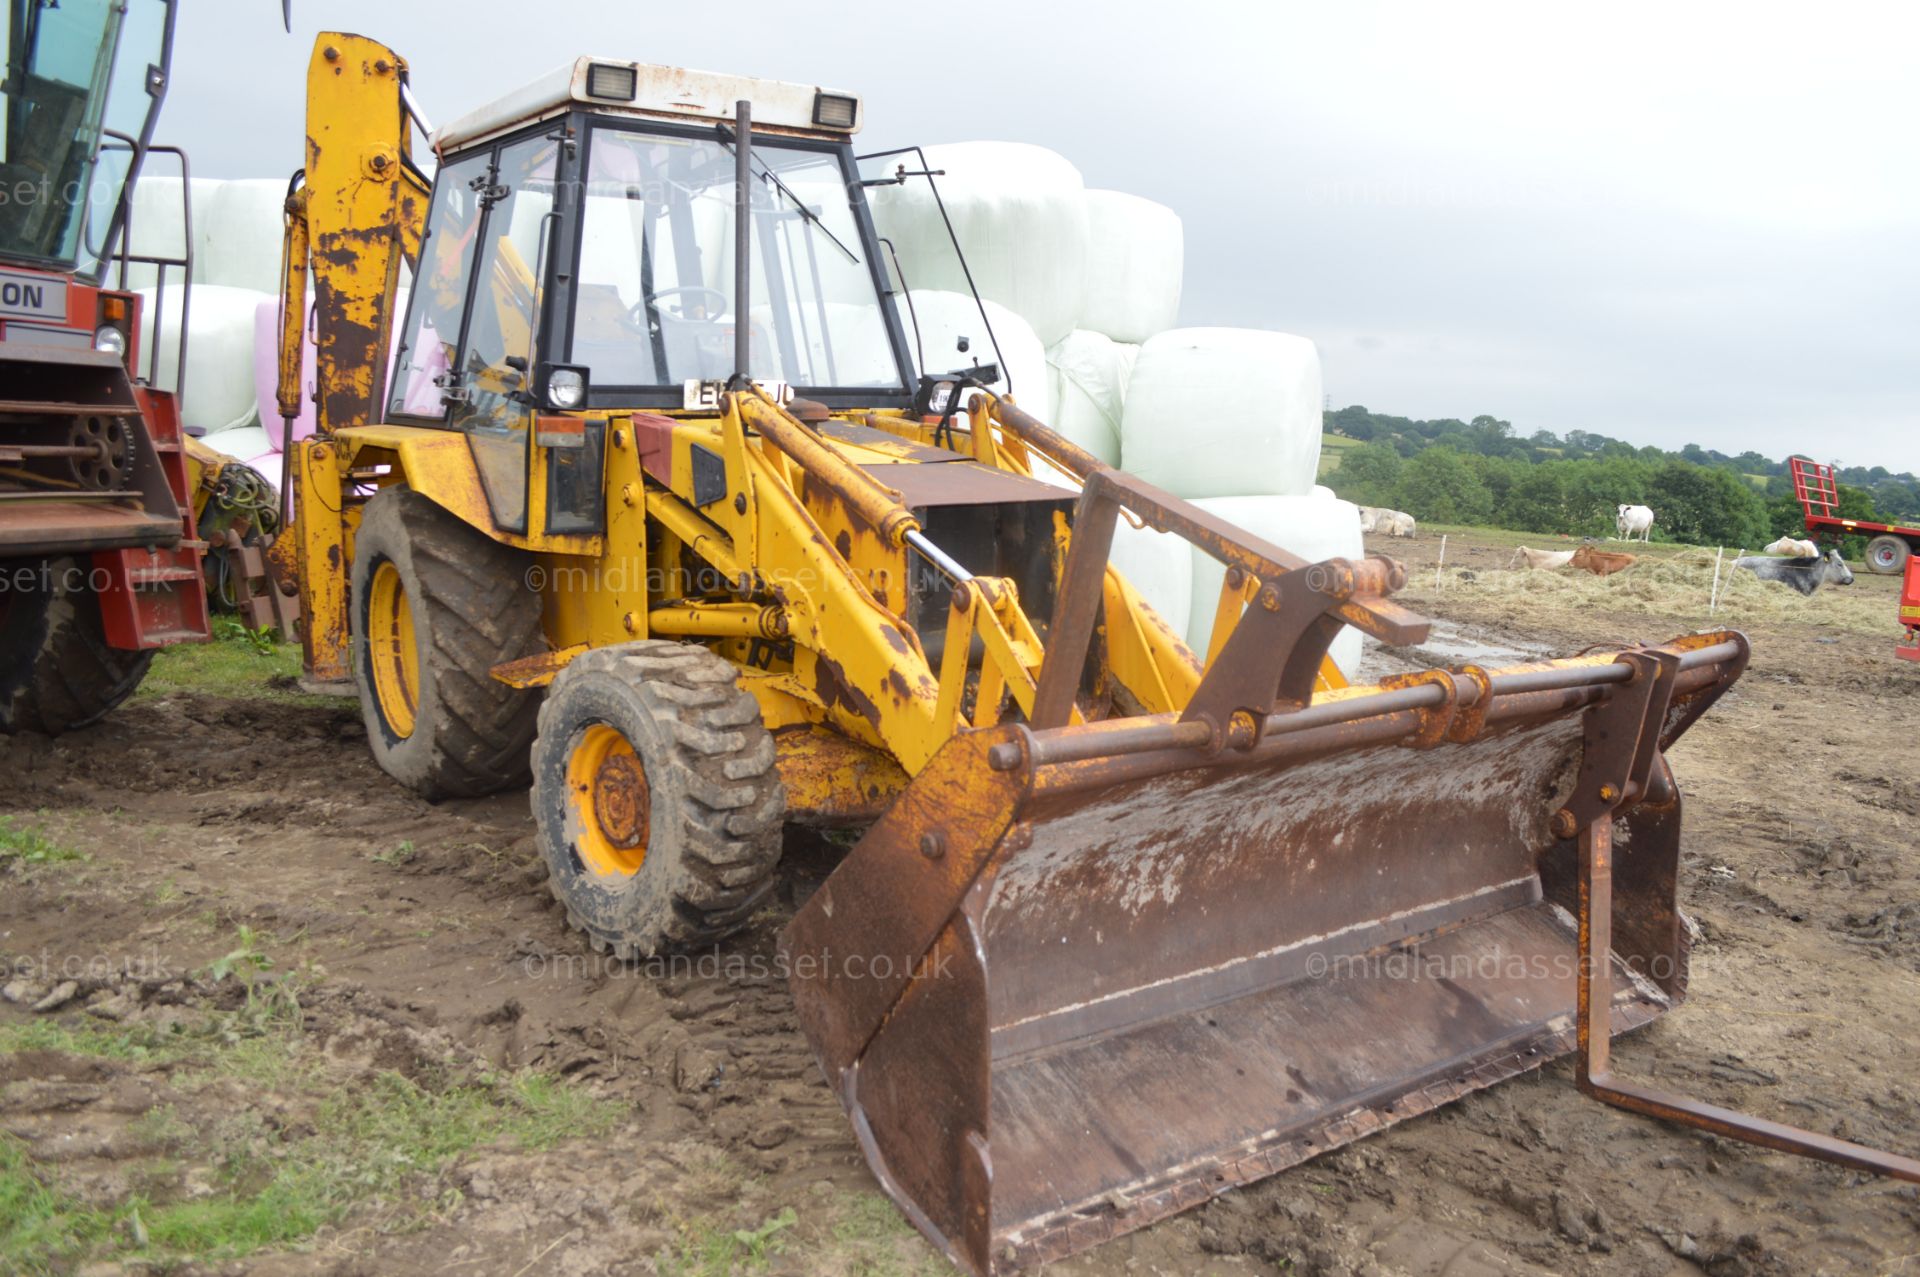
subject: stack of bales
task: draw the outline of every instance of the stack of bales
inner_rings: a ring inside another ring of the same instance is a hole
[[[1059,154],[1026,144],[971,142],[927,148],[926,157],[992,325],[989,342],[925,183],[870,189],[875,225],[895,246],[918,319],[926,371],[939,372],[993,359],[995,343],[1012,378],[1013,397],[1085,450],[1308,560],[1364,553],[1357,508],[1315,484],[1320,449],[1322,392],[1318,352],[1309,340],[1281,333],[1221,328],[1178,328],[1184,242],[1179,217],[1162,205],[1122,192],[1086,189],[1080,173]],[[1122,521],[1112,559],[1163,617],[1202,655],[1207,650],[1225,570],[1216,560],[1174,536],[1130,528]],[[1335,644],[1334,660],[1351,676],[1359,660],[1361,637],[1349,628]]]
[[[145,298],[142,343],[143,370],[149,352],[156,354],[156,384],[180,393],[184,424],[222,452],[250,462],[270,460],[274,450],[261,426],[253,375],[258,314],[263,307],[272,307],[280,285],[281,211],[285,198],[286,182],[267,179],[240,181],[193,180],[184,200],[179,179],[150,175],[135,185],[130,246],[135,254],[177,258],[192,254],[191,292],[183,289],[181,271],[168,269],[161,289],[155,267],[134,264],[128,282]],[[187,358],[183,385],[177,384],[183,296],[187,298]],[[153,350],[157,322],[160,346]],[[279,467],[261,465],[277,476]]]
[[[181,270],[168,268],[162,288],[157,267],[130,265],[128,283],[145,299],[141,349],[144,374],[158,321],[159,343],[154,370],[157,385],[180,394],[184,424],[217,451],[250,464],[277,483],[286,428],[276,406],[277,356],[285,180],[192,180],[183,200],[180,179],[150,175],[137,182],[133,197],[131,250],[134,254],[179,259],[191,249],[191,291],[183,290]],[[313,433],[312,327],[309,323],[301,414],[293,431],[296,440]],[[186,298],[187,355],[182,386],[179,357],[183,294]]]

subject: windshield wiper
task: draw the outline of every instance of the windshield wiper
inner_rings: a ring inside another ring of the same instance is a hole
[[[791,203],[795,211],[811,226],[817,229],[844,254],[851,263],[859,264],[860,260],[849,248],[826,227],[824,223],[778,176],[765,162],[753,156],[760,166],[761,172]],[[732,149],[733,130],[721,124],[718,129],[722,145]]]

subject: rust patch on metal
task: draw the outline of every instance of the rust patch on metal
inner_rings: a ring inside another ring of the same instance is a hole
[[[830,710],[838,708],[856,715],[878,729],[882,719],[877,704],[850,679],[840,665],[823,653],[815,653],[816,691],[822,703]]]
[[[851,740],[839,733],[815,726],[785,728],[774,733],[778,767],[788,800],[787,819],[816,827],[864,826],[880,818],[910,782],[905,770],[886,752]]]
[[[512,687],[524,689],[549,685],[570,662],[588,650],[587,644],[578,644],[554,651],[537,654],[492,666],[489,671],[490,678]]]

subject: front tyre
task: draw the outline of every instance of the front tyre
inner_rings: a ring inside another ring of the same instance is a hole
[[[553,893],[565,908],[570,924],[586,933],[595,950],[631,959],[710,942],[740,930],[774,886],[785,806],[773,745],[753,698],[738,687],[735,667],[702,646],[650,640],[595,650],[576,659],[556,678],[539,713],[539,734],[533,749],[533,811]]]
[[[490,540],[423,496],[403,488],[390,488],[372,497],[357,533],[350,585],[351,663],[372,751],[387,773],[427,798],[474,797],[526,783],[539,695],[510,687],[489,677],[492,666],[537,652],[543,647],[540,598],[525,582],[525,561],[519,552]]]
[[[53,736],[92,725],[130,697],[143,680],[151,664],[153,652],[118,649],[108,643],[87,560],[61,556],[44,562],[9,562],[0,585],[0,733],[37,732]]]

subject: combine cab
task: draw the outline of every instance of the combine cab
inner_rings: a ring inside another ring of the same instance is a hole
[[[101,286],[128,215],[124,191],[137,173],[166,83],[175,8],[166,0],[12,0],[9,16],[0,176],[11,198],[0,206],[0,575],[0,730],[66,731],[95,721],[134,691],[157,647],[207,638],[209,626],[181,427],[174,397],[137,379],[143,298],[125,287],[129,258],[121,254],[119,288]]]

